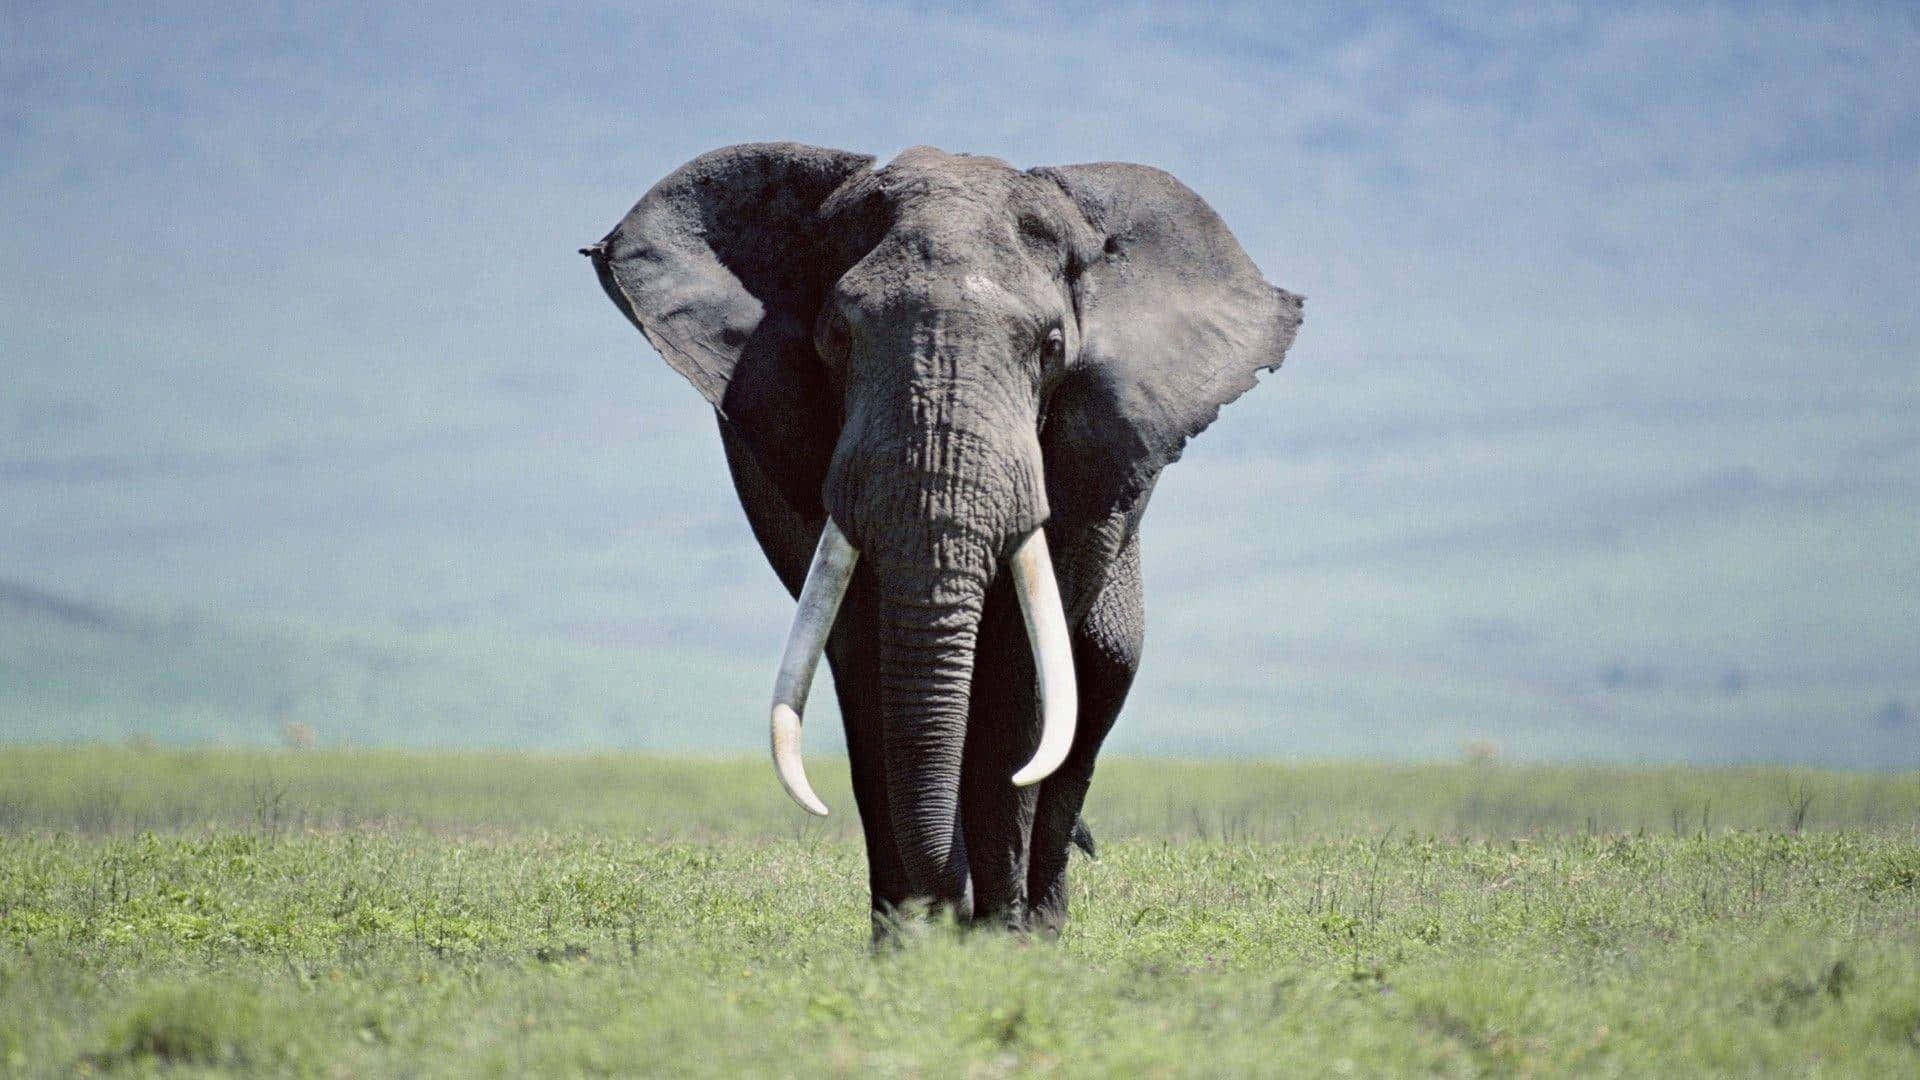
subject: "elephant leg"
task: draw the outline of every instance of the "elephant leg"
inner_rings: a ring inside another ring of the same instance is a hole
[[[869,866],[870,914],[874,943],[883,941],[897,924],[902,906],[911,894],[894,835],[884,771],[883,717],[879,708],[877,678],[872,661],[876,653],[869,595],[854,595],[844,602],[829,648],[837,698],[842,715],[855,802],[861,821]]]
[[[988,594],[978,639],[961,784],[962,819],[973,891],[972,925],[1017,928],[1025,926],[1029,844],[1037,789],[1014,787],[1011,776],[1030,759],[1037,746],[1039,730],[1031,649],[1012,589],[1003,578]]]
[[[1083,803],[1092,778],[1096,757],[1126,698],[1140,660],[1144,628],[1137,538],[1129,538],[1117,557],[1111,576],[1075,633],[1073,647],[1080,694],[1079,719],[1074,746],[1062,767],[1041,785],[1034,820],[1027,890],[1032,927],[1056,935],[1065,925],[1068,904],[1067,879],[1068,857]]]
[[[868,857],[873,925],[876,939],[883,936],[910,891],[894,837],[884,781],[882,720],[879,708],[878,674],[872,662],[877,652],[875,596],[871,580],[861,573],[845,598],[827,650],[845,727],[855,800],[861,819]],[[821,524],[798,515],[761,469],[745,443],[724,418],[718,418],[719,431],[736,490],[754,534],[774,571],[791,595],[797,596],[803,585]]]

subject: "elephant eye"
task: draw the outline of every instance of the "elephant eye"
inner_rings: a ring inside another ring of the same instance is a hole
[[[828,366],[836,369],[844,366],[849,348],[850,336],[845,317],[836,311],[829,311],[818,322],[815,333],[815,347],[821,358]]]

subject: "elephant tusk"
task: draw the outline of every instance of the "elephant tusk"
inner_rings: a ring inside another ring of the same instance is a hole
[[[1034,655],[1040,698],[1042,729],[1039,745],[1031,761],[1012,776],[1016,786],[1028,786],[1050,777],[1065,760],[1074,743],[1078,695],[1070,641],[1065,615],[1043,528],[1036,528],[1015,550],[1010,563],[1013,581]]]
[[[777,675],[770,718],[771,746],[776,772],[786,792],[803,810],[825,817],[830,811],[814,792],[806,776],[801,751],[802,717],[812,680],[827,643],[837,613],[860,554],[829,517],[826,522],[798,601],[798,606]]]

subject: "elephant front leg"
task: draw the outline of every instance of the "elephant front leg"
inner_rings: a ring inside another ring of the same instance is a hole
[[[1015,598],[1003,580],[987,597],[977,647],[962,777],[962,819],[973,891],[972,926],[1023,929],[1026,923],[1029,846],[1038,788],[1016,788],[1010,779],[1031,758],[1038,743],[1039,727],[1032,653]]]
[[[1044,933],[1059,934],[1068,915],[1067,871],[1069,852],[1099,751],[1121,710],[1140,662],[1144,628],[1136,541],[1130,541],[1117,562],[1114,575],[1075,634],[1074,657],[1080,692],[1079,721],[1073,750],[1060,769],[1042,784],[1034,817],[1027,890],[1030,926]]]
[[[865,595],[847,598],[829,649],[837,697],[843,719],[854,797],[863,830],[869,868],[870,914],[873,941],[877,945],[891,933],[911,893],[895,839],[885,780],[883,748],[883,717],[878,705],[877,673],[873,669],[874,648],[870,598]]]

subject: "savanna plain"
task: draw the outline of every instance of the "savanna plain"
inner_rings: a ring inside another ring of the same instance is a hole
[[[1119,759],[1102,766],[1088,811],[1100,856],[1074,865],[1073,923],[1057,941],[927,927],[870,950],[861,847],[842,766],[817,764],[834,817],[807,820],[785,803],[760,760],[373,751],[162,749],[134,746],[0,749],[0,1063],[9,1075],[258,1073],[320,1075],[1344,1075],[1348,1074],[1913,1075],[1920,1067],[1920,774],[1515,765],[1203,764]]]

